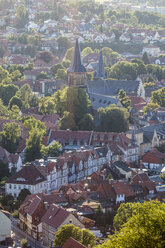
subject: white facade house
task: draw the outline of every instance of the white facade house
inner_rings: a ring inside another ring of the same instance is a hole
[[[44,193],[46,190],[46,179],[40,171],[32,164],[28,165],[26,165],[18,172],[8,179],[5,185],[5,192],[6,194],[10,194],[15,198],[17,198],[22,189],[27,189],[29,190],[31,194]]]

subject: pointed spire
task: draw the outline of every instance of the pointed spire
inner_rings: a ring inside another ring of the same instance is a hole
[[[102,50],[100,51],[99,62],[98,75],[100,77],[101,77],[105,78],[105,74],[104,65],[103,59]]]
[[[68,70],[68,72],[86,72],[86,70],[83,64],[82,63],[81,58],[81,54],[79,46],[78,39],[76,39],[76,41],[74,53],[72,60],[72,62]]]

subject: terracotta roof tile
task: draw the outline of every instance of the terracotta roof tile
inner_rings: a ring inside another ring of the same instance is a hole
[[[71,237],[64,243],[65,244],[61,247],[64,248],[87,248],[85,246],[76,240]]]

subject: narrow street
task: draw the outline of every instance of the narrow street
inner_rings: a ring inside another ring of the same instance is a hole
[[[12,229],[14,236],[15,246],[13,247],[21,247],[20,242],[23,238],[26,238],[27,239],[29,244],[34,248],[45,248],[45,246],[43,245],[38,241],[34,239],[26,233],[19,229],[17,225],[13,223],[12,224],[11,229]]]

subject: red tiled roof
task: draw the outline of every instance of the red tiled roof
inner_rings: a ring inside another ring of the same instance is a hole
[[[142,157],[142,161],[145,163],[149,163],[160,164],[164,163],[165,159],[165,154],[160,152],[155,148],[153,150],[149,151]]]
[[[131,197],[135,196],[134,190],[133,189],[129,183],[130,182],[124,181],[122,182],[117,182],[113,183],[113,188],[116,194],[119,195],[124,194],[126,198],[127,197]]]
[[[85,246],[76,240],[71,237],[64,243],[65,244],[61,247],[64,248],[87,248]]]
[[[30,215],[32,215],[38,207],[41,201],[41,198],[36,195],[35,196],[33,199],[33,200],[30,205],[29,205],[27,209],[27,213]]]
[[[58,205],[52,204],[49,208],[45,214],[42,219],[42,222],[45,222],[46,224],[55,228],[58,228],[65,220],[70,214],[70,213],[63,208],[61,207],[56,206]]]
[[[46,179],[36,167],[32,164],[28,165],[26,165],[19,171],[12,176],[7,180],[7,183],[22,184],[30,185],[34,185],[44,181],[46,181]]]
[[[147,174],[145,173],[138,173],[140,174],[136,174],[132,179],[132,183],[135,183],[133,184],[141,182],[150,181],[150,180]]]

